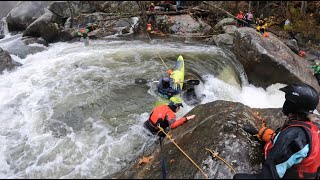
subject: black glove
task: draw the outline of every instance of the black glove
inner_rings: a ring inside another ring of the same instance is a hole
[[[259,132],[253,125],[249,124],[245,124],[243,128],[244,130],[245,131],[250,134],[253,135],[257,135]]]

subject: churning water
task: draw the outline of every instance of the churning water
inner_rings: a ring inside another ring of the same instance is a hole
[[[141,78],[157,80],[166,74],[166,68],[159,57],[158,51],[167,66],[173,67],[179,54],[184,55],[186,70],[186,74],[194,74],[202,78],[202,83],[195,88],[195,92],[201,100],[201,104],[218,100],[241,102],[249,106],[258,108],[281,107],[284,100],[284,94],[278,90],[284,84],[277,84],[270,86],[267,90],[248,84],[243,73],[242,67],[238,65],[220,49],[214,46],[196,45],[176,43],[160,42],[147,43],[142,41],[104,40],[90,41],[90,46],[84,46],[83,42],[69,43],[58,43],[52,44],[45,51],[30,55],[23,59],[13,55],[14,59],[24,65],[12,72],[6,72],[0,76],[0,144],[0,178],[101,178],[119,171],[127,166],[143,152],[145,147],[157,140],[149,135],[142,125],[149,115],[157,98],[150,92],[151,84],[141,85],[134,84],[134,78]],[[194,107],[185,105],[184,109],[177,114],[179,118]]]

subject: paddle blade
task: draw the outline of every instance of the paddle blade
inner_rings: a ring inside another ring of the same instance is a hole
[[[187,80],[186,83],[190,85],[199,85],[200,81],[198,80]]]
[[[135,78],[135,84],[146,84],[148,81],[145,79],[141,78],[137,78],[136,80]]]

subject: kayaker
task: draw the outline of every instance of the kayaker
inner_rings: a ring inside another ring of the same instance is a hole
[[[182,100],[179,96],[174,96],[170,98],[170,101],[168,105],[162,105],[155,107],[150,115],[149,119],[144,123],[145,128],[147,128],[150,132],[154,134],[158,133],[159,129],[157,126],[158,124],[167,132],[171,129],[177,128],[179,126],[183,124],[189,120],[194,119],[195,115],[185,116],[177,120],[176,119],[176,113],[181,109],[179,108],[183,107]],[[162,137],[165,137],[165,134],[161,133],[157,134]]]
[[[320,152],[319,154],[320,145],[319,124],[313,121],[311,117],[319,102],[319,96],[317,91],[312,87],[306,84],[292,84],[280,89],[281,91],[285,92],[285,101],[282,108],[282,112],[288,117],[288,121],[281,127],[277,129],[273,134],[269,128],[269,136],[263,136],[268,128],[264,128],[264,132],[260,133],[261,129],[258,135],[262,140],[267,141],[264,147],[264,151],[265,161],[262,167],[261,173],[257,174],[252,174],[238,173],[234,175],[233,179],[314,179],[318,179],[320,174]]]
[[[182,91],[179,89],[177,89],[177,90],[173,88],[173,83],[174,83],[172,79],[168,77],[165,77],[160,80],[157,88],[159,93],[164,97],[167,99],[169,99],[173,96],[178,94]]]

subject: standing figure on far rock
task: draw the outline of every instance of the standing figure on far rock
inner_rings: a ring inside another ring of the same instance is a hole
[[[78,33],[79,36],[82,37],[83,37],[85,46],[88,46],[89,44],[89,39],[88,35],[89,29],[87,28],[81,28],[79,32]]]
[[[317,63],[313,66],[308,66],[308,68],[310,68],[314,69],[314,73],[313,74],[316,78],[318,82],[318,83],[320,87],[320,62],[318,61],[315,62]]]

